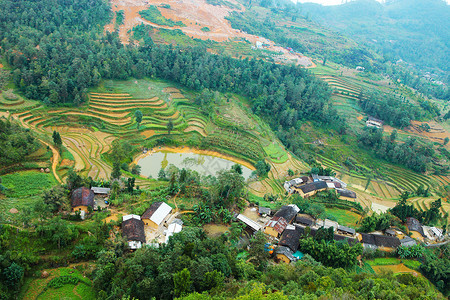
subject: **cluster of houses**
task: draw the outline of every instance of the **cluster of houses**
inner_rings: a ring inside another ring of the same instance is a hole
[[[284,187],[287,192],[291,194],[295,194],[296,193],[305,198],[312,196],[321,191],[329,189],[335,189],[338,194],[340,199],[348,200],[353,201],[357,198],[356,193],[350,190],[346,189],[347,184],[339,179],[332,176],[320,176],[316,174],[312,174],[311,176],[305,176],[293,179],[284,183]]]
[[[165,237],[164,242],[167,243],[172,235],[181,231],[183,227],[183,222],[179,219],[174,219],[170,222],[170,217],[172,210],[172,208],[164,202],[155,202],[146,210],[142,216],[136,215],[129,215],[123,216],[122,223],[122,233],[128,244],[129,248],[133,250],[141,248],[144,244],[151,244],[157,246],[157,244],[147,242],[146,233],[146,227],[150,229],[151,232],[156,232],[164,230]]]
[[[425,231],[426,227],[421,225],[415,218],[408,218],[407,226],[413,238],[393,228],[388,229],[383,232],[361,233],[357,233],[355,229],[341,225],[334,221],[326,219],[315,219],[309,215],[299,213],[299,208],[292,204],[282,207],[269,219],[263,225],[241,214],[237,215],[236,219],[246,225],[246,228],[252,232],[263,231],[271,242],[278,245],[275,251],[275,256],[278,261],[282,261],[288,263],[296,261],[304,256],[298,249],[300,239],[309,236],[314,237],[320,228],[328,229],[333,228],[334,235],[333,236],[335,241],[344,241],[352,245],[357,243],[361,243],[365,249],[378,249],[384,251],[394,251],[397,247],[402,246],[409,247],[417,244],[415,233],[425,236]],[[430,234],[429,238],[434,241],[443,239],[442,230],[432,227],[428,230]],[[267,208],[259,207],[259,215],[262,217],[271,215],[271,210]]]
[[[169,222],[172,210],[172,208],[164,202],[155,202],[146,210],[142,216],[132,214],[123,216],[122,221],[122,231],[130,249],[134,250],[142,247],[147,241],[146,227],[148,232],[157,234],[161,231],[164,236],[163,242],[167,243],[169,239],[173,234],[181,231],[183,227],[183,222],[178,219],[174,219]],[[72,211],[79,213],[82,220],[90,212],[108,206],[107,201],[110,190],[109,188],[97,187],[88,188],[86,187],[80,187],[72,192],[71,199]]]

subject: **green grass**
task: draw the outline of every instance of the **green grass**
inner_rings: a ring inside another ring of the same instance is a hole
[[[253,203],[259,203],[260,206],[268,207],[269,208],[274,209],[280,205],[277,203],[273,203],[266,201],[265,201],[263,197],[260,197],[255,195],[250,192],[249,195],[249,201]]]
[[[156,6],[152,5],[146,10],[144,10],[139,12],[142,17],[147,20],[153,23],[160,25],[173,27],[174,26],[182,26],[180,27],[187,26],[180,21],[174,21],[170,19],[165,18],[161,13]]]
[[[83,276],[83,275],[79,270],[70,268],[61,268],[57,269],[48,270],[50,277],[46,279],[38,278],[27,278],[20,294],[20,298],[47,299],[96,299],[95,293],[90,280]],[[77,285],[67,284],[59,288],[51,288],[47,286],[50,280],[60,276],[68,276],[77,277],[80,281]]]
[[[397,258],[374,258],[376,259],[366,260],[366,261],[370,266],[374,266],[391,265],[396,265],[400,263],[400,260]]]
[[[393,265],[397,265],[402,263],[407,267],[414,270],[419,270],[421,263],[422,262],[413,259],[409,259],[389,258],[377,258],[373,259],[367,260],[364,262],[371,266],[382,266]]]
[[[44,190],[50,188],[56,184],[56,180],[51,173],[41,173],[37,171],[23,171],[5,175],[2,176],[2,184],[7,188],[6,195],[7,197],[11,197],[18,198],[32,196],[39,194]]]
[[[416,260],[403,260],[404,265],[411,269],[418,270],[419,270],[420,266],[421,266],[421,262],[420,262]]]
[[[326,208],[325,211],[327,215],[331,215],[335,217],[340,225],[350,226],[351,227],[355,227],[358,225],[356,224],[359,220],[361,216],[353,212],[347,210],[336,208]]]

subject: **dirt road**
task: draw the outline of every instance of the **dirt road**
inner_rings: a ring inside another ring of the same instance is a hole
[[[59,153],[55,147],[47,143],[42,140],[40,140],[40,141],[51,149],[53,154],[52,161],[52,170],[53,174],[59,183],[61,184],[63,183],[56,171],[56,168],[58,164],[60,158],[60,154]]]

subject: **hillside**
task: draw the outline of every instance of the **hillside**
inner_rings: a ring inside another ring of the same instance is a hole
[[[432,72],[437,79],[449,83],[448,73],[449,69],[448,60],[450,53],[449,43],[450,35],[450,6],[441,0],[413,0],[399,0],[387,1],[383,4],[373,0],[360,0],[349,2],[345,4],[336,6],[324,6],[308,3],[298,5],[302,15],[352,37],[364,43],[369,47],[381,51],[386,58],[392,61],[402,60],[415,66],[420,70]]]

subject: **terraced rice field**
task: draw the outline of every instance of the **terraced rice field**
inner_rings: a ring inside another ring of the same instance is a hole
[[[402,191],[416,191],[418,187],[422,185],[425,189],[429,188],[433,192],[437,192],[441,186],[449,184],[450,178],[443,176],[431,176],[422,174],[418,174],[412,171],[395,166],[389,165],[385,165],[382,172],[385,180],[376,180],[372,179],[366,191],[379,197],[387,199],[394,199],[398,197]],[[331,168],[340,174],[342,180],[361,190],[365,190],[368,179],[367,177],[348,170],[344,167],[333,161],[325,157],[319,155],[319,160],[323,166]]]
[[[17,109],[12,108],[12,116],[26,127],[48,135],[55,130],[61,133],[63,144],[71,153],[75,160],[74,168],[86,176],[90,176],[94,179],[108,179],[112,168],[102,160],[101,155],[110,150],[111,143],[116,139],[125,136],[138,134],[137,127],[134,117],[134,112],[139,109],[143,112],[144,116],[139,129],[143,137],[150,138],[156,134],[167,133],[167,124],[170,118],[174,124],[173,134],[179,134],[183,132],[195,131],[206,137],[206,127],[207,121],[198,116],[198,111],[191,107],[190,113],[185,113],[185,108],[178,109],[176,103],[169,105],[166,101],[157,96],[151,97],[139,98],[127,93],[105,93],[91,92],[89,96],[89,102],[86,106],[79,109],[71,108],[51,109],[49,110],[31,101],[32,109],[21,110],[25,100],[15,102]],[[178,89],[170,87],[164,90],[168,93],[174,93],[173,98],[181,98],[182,94]],[[142,187],[146,182],[138,182]]]

